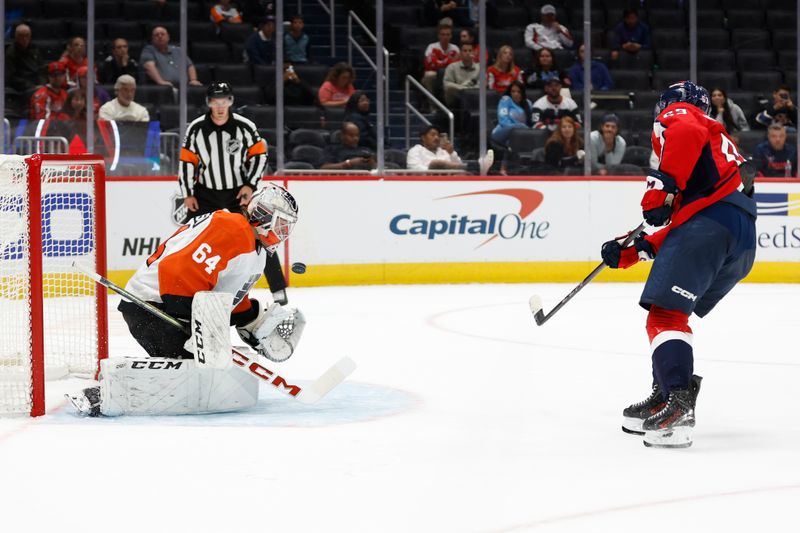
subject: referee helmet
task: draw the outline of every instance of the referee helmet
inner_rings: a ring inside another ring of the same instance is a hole
[[[233,95],[233,91],[230,85],[225,82],[213,82],[207,87],[206,102],[208,105],[212,99],[223,98],[228,98],[232,104],[234,97]]]

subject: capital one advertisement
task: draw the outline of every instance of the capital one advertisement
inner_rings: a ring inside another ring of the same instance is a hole
[[[642,179],[598,180],[538,178],[510,181],[441,179],[420,177],[383,179],[337,178],[307,177],[276,181],[287,186],[299,202],[300,216],[287,248],[279,253],[286,262],[300,261],[309,265],[309,280],[316,266],[432,264],[529,263],[563,264],[599,261],[599,247],[605,241],[635,228],[643,220],[639,206],[643,187]],[[109,271],[134,271],[164,238],[176,230],[183,215],[175,180],[112,181],[108,183],[108,229]],[[758,220],[757,225],[758,262],[800,264],[800,181],[757,183]],[[792,272],[799,264],[781,266],[784,271]],[[300,284],[303,278],[291,278]]]

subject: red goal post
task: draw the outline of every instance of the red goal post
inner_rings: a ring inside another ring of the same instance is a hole
[[[105,182],[104,161],[100,156],[42,155],[36,154],[31,156],[0,156],[0,416],[10,414],[42,415],[45,411],[45,381],[71,374],[96,375],[100,359],[107,357],[107,291],[72,268],[73,261],[104,276],[106,272]]]

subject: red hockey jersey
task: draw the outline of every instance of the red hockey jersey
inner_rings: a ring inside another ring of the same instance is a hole
[[[699,211],[742,188],[739,165],[745,161],[721,124],[706,115],[696,106],[686,103],[676,103],[668,106],[655,120],[652,135],[652,145],[659,162],[658,170],[674,178],[680,192],[676,195],[670,224],[652,235],[645,237],[657,251],[666,236],[671,229],[679,226]]]

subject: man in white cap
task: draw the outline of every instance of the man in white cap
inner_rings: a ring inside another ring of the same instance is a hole
[[[134,101],[136,90],[136,80],[130,75],[124,74],[118,77],[114,86],[117,97],[109,101],[99,109],[99,119],[104,120],[148,122],[150,119],[148,110],[143,106]]]
[[[574,42],[573,38],[567,28],[559,23],[556,18],[556,8],[550,4],[544,4],[540,10],[541,18],[541,22],[528,25],[525,30],[524,40],[527,47],[537,51],[543,48],[554,49],[564,49],[571,48]]]

